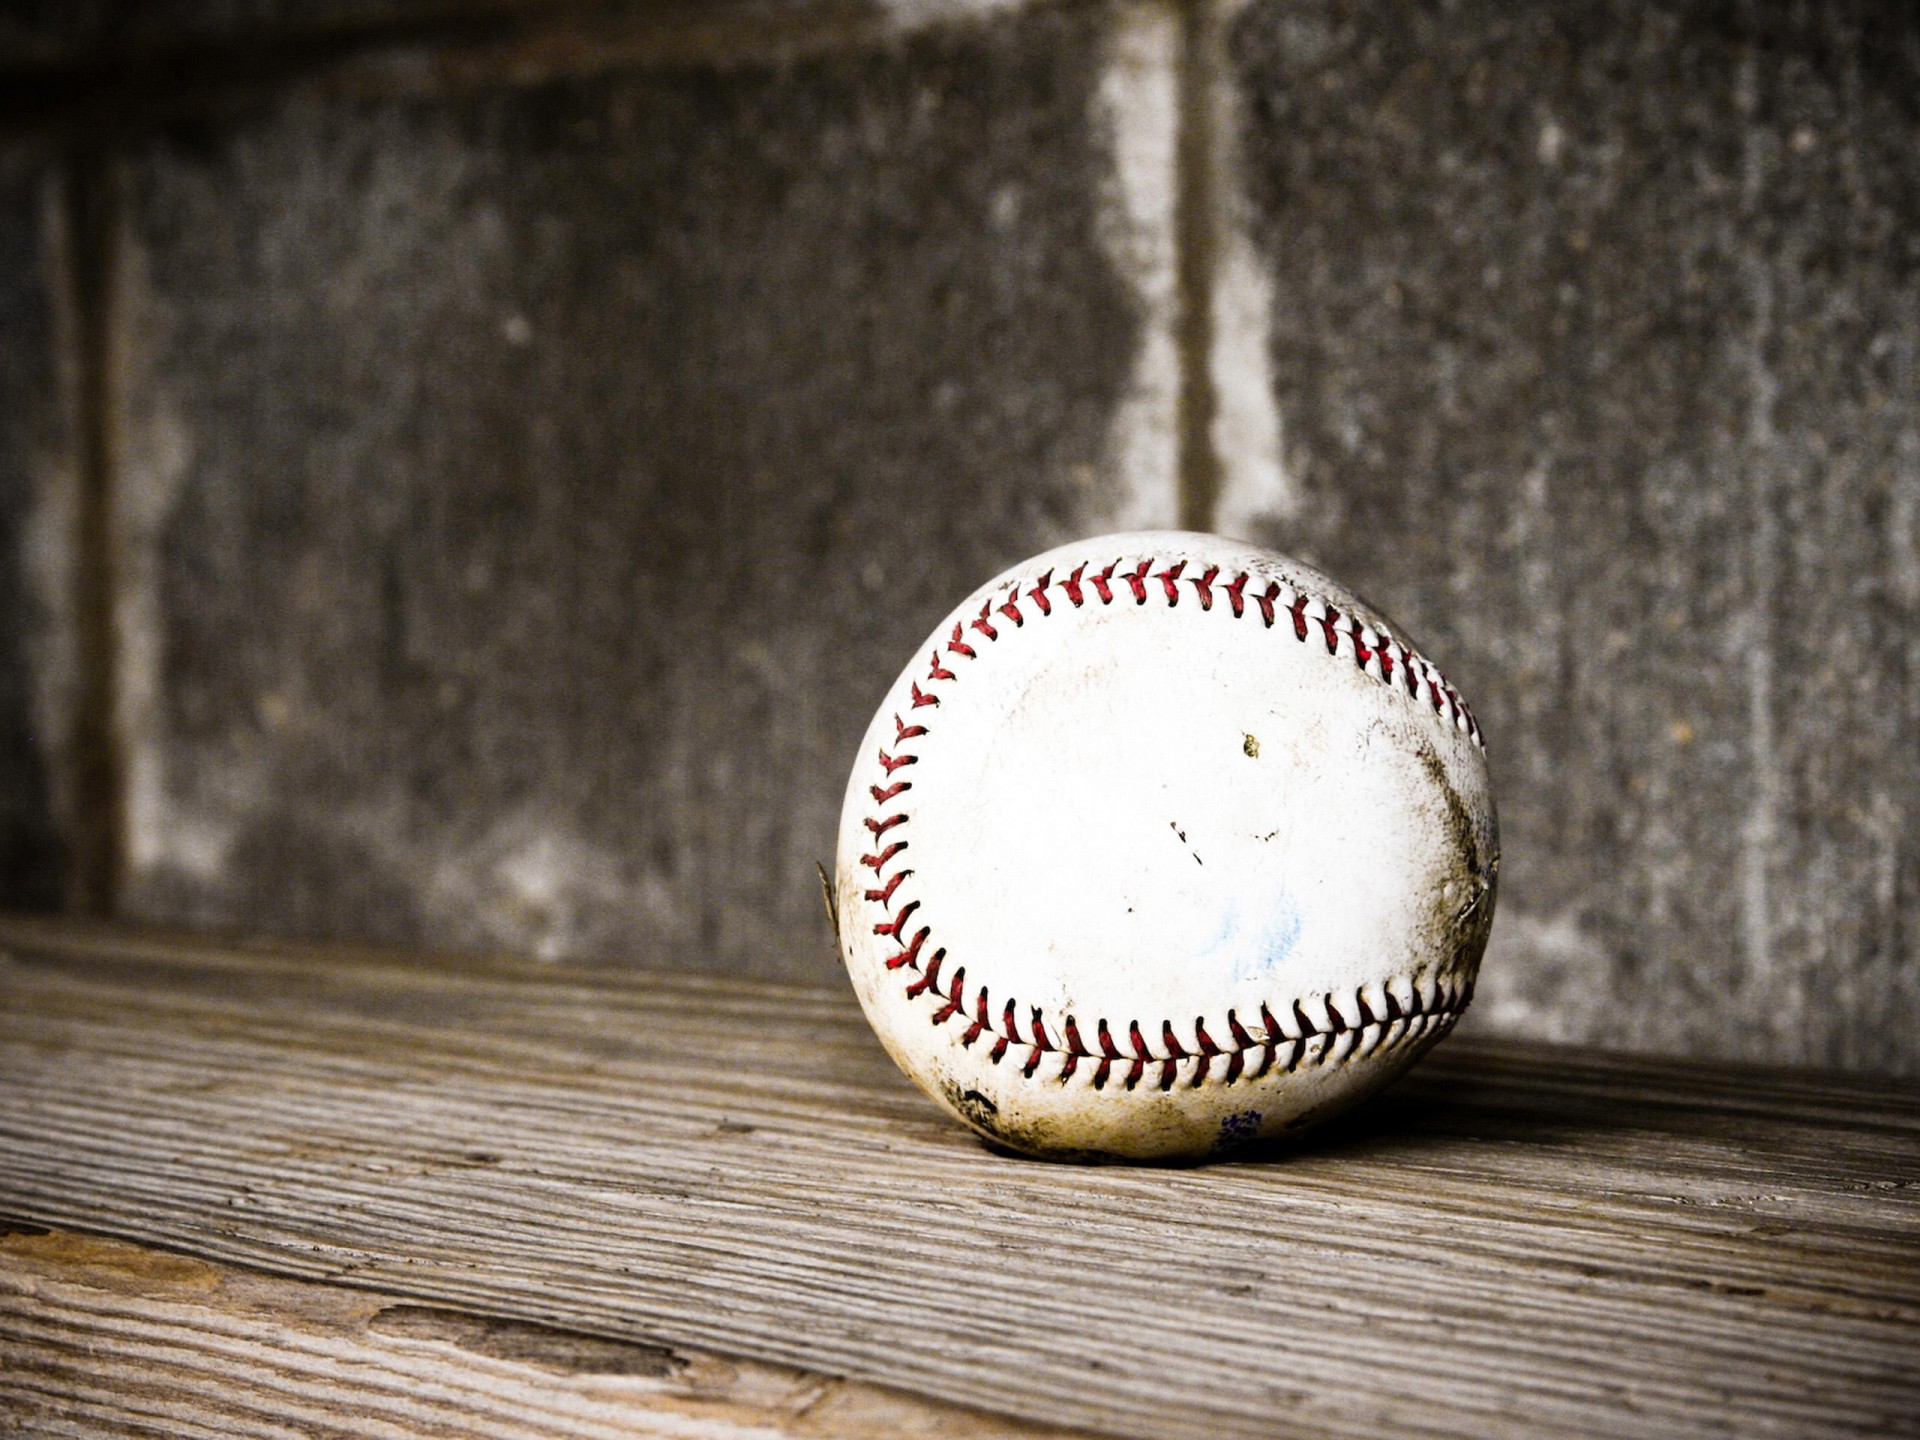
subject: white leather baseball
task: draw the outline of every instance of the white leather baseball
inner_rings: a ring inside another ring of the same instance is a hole
[[[869,1020],[895,1061],[933,1098],[988,1138],[1019,1151],[1086,1158],[1195,1156],[1302,1127],[1380,1087],[1453,1026],[1467,1002],[1491,925],[1498,861],[1497,824],[1479,729],[1459,694],[1377,613],[1318,571],[1253,546],[1200,534],[1140,532],[1072,543],[1015,567],[976,592],[943,622],[886,696],[862,744],[843,807],[835,888],[841,952]]]

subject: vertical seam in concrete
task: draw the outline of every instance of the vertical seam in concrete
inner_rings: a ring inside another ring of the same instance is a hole
[[[82,139],[69,154],[67,184],[69,267],[78,356],[77,430],[79,482],[74,528],[73,605],[77,675],[72,743],[73,867],[69,907],[83,914],[108,915],[114,911],[120,869],[123,799],[122,767],[117,728],[118,679],[115,628],[115,565],[112,507],[118,442],[115,327],[119,201],[109,153],[101,142]]]
[[[1776,970],[1773,876],[1784,796],[1776,729],[1775,610],[1781,583],[1781,538],[1772,454],[1778,446],[1775,424],[1779,385],[1768,354],[1775,327],[1775,289],[1765,261],[1729,239],[1729,250],[1738,260],[1750,315],[1738,344],[1746,386],[1745,427],[1738,450],[1742,487],[1754,503],[1746,559],[1752,598],[1741,649],[1748,725],[1747,750],[1751,771],[1750,799],[1740,829],[1741,857],[1740,940],[1748,987],[1760,993],[1762,1006],[1779,1014],[1784,985]],[[1750,48],[1741,60],[1736,98],[1746,124],[1742,147],[1741,204],[1729,223],[1738,226],[1763,208],[1769,158],[1756,132],[1754,117],[1760,103],[1758,62]]]
[[[1217,401],[1212,382],[1213,280],[1217,247],[1215,177],[1217,172],[1212,97],[1215,82],[1211,6],[1198,0],[1182,7],[1182,27],[1176,228],[1180,381],[1178,408],[1179,524],[1190,530],[1211,531],[1220,487],[1220,465],[1212,437]]]

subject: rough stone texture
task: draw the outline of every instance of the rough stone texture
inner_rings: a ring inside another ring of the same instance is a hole
[[[941,611],[1000,565],[1076,533],[1172,515],[1172,474],[1137,463],[1131,488],[1112,477],[1141,398],[1135,374],[1152,310],[1107,222],[1117,184],[1102,100],[1120,50],[1155,54],[1152,17],[1049,7],[778,66],[661,69],[437,101],[296,94],[239,122],[167,133],[130,163],[125,464],[117,503],[126,549],[127,912],[143,917],[282,934],[593,955],[822,978],[838,973],[811,864],[827,859],[851,752],[874,704]]]
[[[1241,10],[1228,28],[1247,211],[1271,288],[1269,355],[1284,448],[1259,531],[1349,580],[1419,635],[1472,699],[1488,731],[1502,803],[1506,865],[1481,1010],[1491,1028],[1643,1048],[1920,1071],[1920,468],[1920,11],[1898,3],[1808,6],[1472,4],[1355,7],[1318,0],[1278,0]]]
[[[0,71],[57,63],[71,57],[93,34],[97,26],[91,13],[75,14],[76,7],[59,0],[0,0]]]
[[[59,618],[46,602],[49,579],[59,574],[62,557],[48,552],[61,539],[54,518],[70,478],[73,436],[59,358],[49,224],[56,198],[44,161],[0,155],[0,908],[53,908],[62,898],[68,860],[54,794],[62,736],[50,733],[45,701],[61,667],[52,630]]]
[[[607,8],[600,0],[0,0],[0,73],[181,50],[198,45],[308,39],[334,32],[519,13],[536,15]]]

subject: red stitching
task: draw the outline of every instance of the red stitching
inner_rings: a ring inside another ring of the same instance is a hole
[[[938,983],[939,970],[945,954],[944,949],[937,949],[929,958],[926,967],[917,980],[910,983],[906,992],[909,999],[916,998]],[[924,928],[921,933],[916,935],[915,950],[917,950],[922,937],[925,933]],[[901,963],[907,963],[903,955]]]
[[[990,1025],[988,1014],[988,997],[986,987],[983,986],[979,993],[976,1016],[962,1041],[963,1047],[970,1047]]]
[[[1167,569],[1156,573],[1155,578],[1160,579],[1163,583],[1170,608],[1178,605],[1177,582],[1185,567],[1185,560],[1175,563]]]
[[[921,906],[918,900],[908,901],[892,921],[873,925],[873,934],[887,936],[904,945],[906,943],[903,932],[908,919]]]
[[[1271,628],[1275,622],[1275,609],[1274,602],[1280,594],[1280,586],[1276,583],[1270,583],[1265,593],[1256,598],[1265,627]]]
[[[1364,627],[1358,619],[1349,616],[1349,627],[1347,633],[1353,641],[1355,658],[1359,666],[1364,669],[1374,653],[1374,648],[1367,643],[1366,636],[1369,632],[1368,627]]]
[[[1045,1031],[1042,1013],[1039,1007],[1031,1007],[1032,1017],[1032,1027],[1034,1035],[1034,1045],[1037,1050],[1051,1050],[1055,1048],[1048,1039]]]
[[[871,902],[881,903],[884,908],[890,906],[892,895],[902,881],[913,872],[909,869],[896,872],[883,888],[865,890],[865,899]]]
[[[908,842],[896,840],[877,853],[863,856],[860,863],[876,872],[876,876],[893,857],[908,847]]]
[[[1338,637],[1337,627],[1340,616],[1338,610],[1328,605],[1325,614],[1318,620],[1325,634],[1327,650],[1330,655],[1337,653]]]
[[[930,927],[922,926],[902,951],[884,962],[887,969],[895,970],[905,966],[917,968],[919,952],[930,933]]]
[[[1056,1079],[1063,1084],[1077,1075],[1080,1059],[1097,1060],[1092,1085],[1104,1090],[1117,1063],[1126,1065],[1125,1089],[1136,1089],[1153,1065],[1161,1091],[1173,1088],[1183,1064],[1193,1062],[1189,1086],[1202,1086],[1224,1060],[1220,1083],[1258,1080],[1279,1063],[1284,1071],[1325,1062],[1340,1036],[1397,1025],[1426,1034],[1452,1023],[1471,1000],[1472,984],[1448,982],[1434,986],[1434,1000],[1424,1001],[1419,987],[1400,981],[1411,997],[1405,1002],[1384,986],[1378,1012],[1362,989],[1350,993],[1351,1021],[1331,994],[1316,997],[1327,1018],[1316,1026],[1299,998],[1290,1007],[1298,1034],[1290,1036],[1264,1002],[1256,1031],[1229,1009],[1225,1018],[1230,1047],[1213,1041],[1203,1015],[1194,1019],[1195,1046],[1189,1050],[1166,1019],[1161,1022],[1162,1053],[1154,1053],[1137,1020],[1126,1024],[1131,1057],[1116,1042],[1105,1017],[1096,1022],[1097,1052],[1086,1046],[1073,1015],[1063,1018],[1060,1045],[1049,1037],[1043,1011],[1031,1005],[1030,1038],[1022,1038],[1015,999],[1006,1000],[996,1028],[986,986],[981,987],[960,1044],[969,1048],[990,1031],[995,1037],[988,1061],[997,1066],[1013,1046],[1029,1050],[1021,1074],[1032,1079],[1048,1053],[1062,1056]],[[1351,637],[1355,661],[1388,686],[1427,702],[1437,714],[1485,745],[1477,723],[1466,703],[1440,672],[1386,632],[1377,633],[1331,606],[1273,581],[1252,599],[1268,629],[1284,608],[1299,642],[1308,638],[1307,609],[1314,604],[1329,654],[1337,654],[1340,636]],[[937,948],[921,970],[920,957],[932,928],[922,923],[908,941],[906,927],[922,906],[914,898],[872,929],[902,948],[883,962],[887,970],[912,969],[917,975],[905,988],[909,1000],[931,994],[941,1002],[930,1015],[936,1026],[965,1013],[965,966],[957,967],[943,988],[940,976],[947,951]],[[1111,604],[1118,559],[1089,578],[1085,561],[1057,583],[1050,568],[1025,592],[1044,617],[1054,613],[1047,592],[1056,582],[1075,608],[1084,606],[1084,585],[1091,584],[1102,604]],[[976,660],[979,652],[964,637],[968,626],[994,641],[1001,637],[991,618],[995,610],[1023,628],[1017,583],[998,605],[989,597],[974,620],[954,623],[945,652]],[[1169,606],[1177,606],[1184,559],[1154,573],[1150,558],[1120,577],[1144,606],[1148,575],[1160,581]],[[898,747],[929,732],[896,715],[895,753],[879,750],[877,759],[887,777],[919,760]],[[1237,572],[1223,586],[1233,618],[1244,618],[1251,572]],[[896,890],[915,871],[904,867],[863,896],[889,912]],[[1201,576],[1189,578],[1203,611],[1211,612],[1219,566],[1209,566]],[[897,838],[859,861],[878,875],[909,844]],[[863,823],[876,840],[908,822],[910,811],[868,817]],[[907,780],[868,786],[876,810],[913,787]],[[930,656],[928,683],[956,681],[937,646]],[[909,709],[939,706],[940,696],[911,681]],[[1391,1036],[1368,1049],[1399,1042]]]
[[[1143,1037],[1137,1020],[1130,1023],[1130,1039],[1136,1055],[1142,1060],[1149,1060],[1154,1058]]]
[[[933,1017],[932,1024],[941,1025],[962,1009],[961,995],[964,987],[965,966],[957,968],[947,994],[948,1003]]]
[[[1051,581],[1052,571],[1048,569],[1028,592],[1044,616],[1051,616],[1052,610],[1045,592]]]

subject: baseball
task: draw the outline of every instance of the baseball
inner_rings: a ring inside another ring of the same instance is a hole
[[[1267,550],[1199,533],[1132,533],[1078,542],[1038,556],[989,582],[943,621],[888,692],[863,740],[845,798],[834,887],[840,950],[868,1019],[892,1057],[929,1096],[993,1142],[1026,1153],[1081,1159],[1197,1157],[1302,1128],[1382,1087],[1453,1026],[1467,1004],[1492,921],[1500,850],[1481,732],[1462,697],[1390,622],[1320,572]]]

